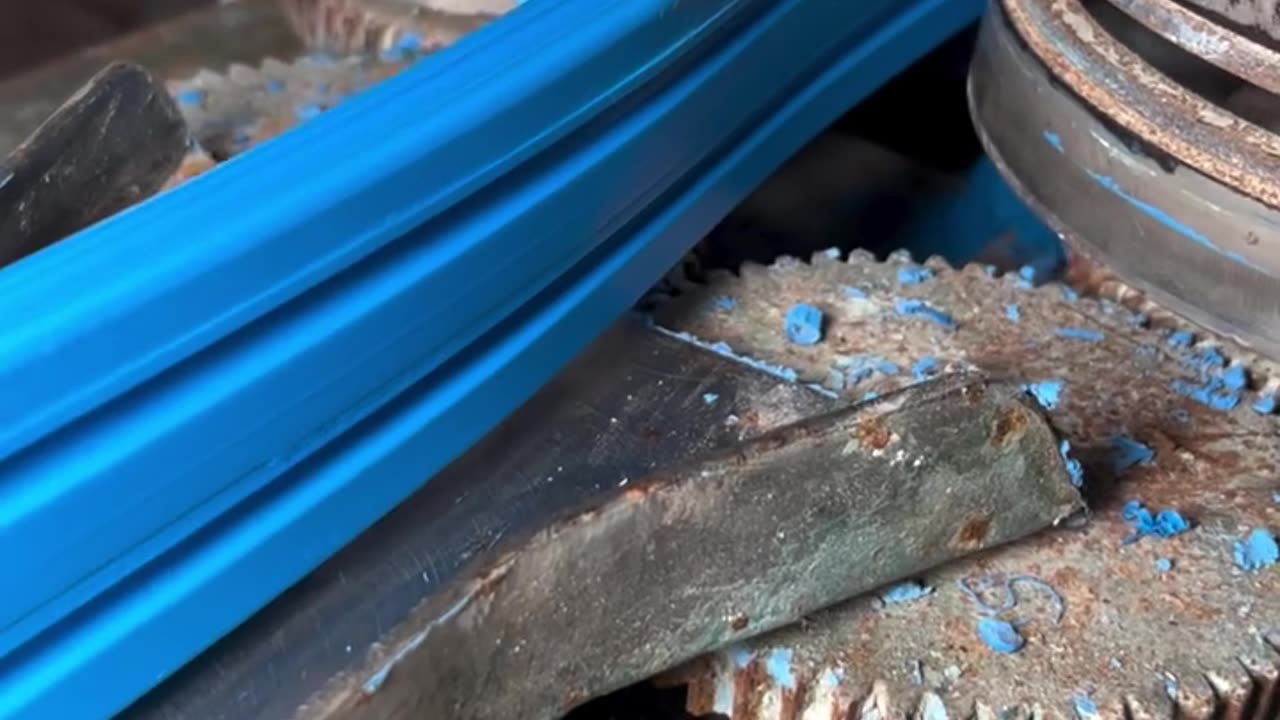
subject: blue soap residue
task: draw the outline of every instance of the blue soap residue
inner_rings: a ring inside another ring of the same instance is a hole
[[[1280,546],[1272,533],[1264,529],[1256,528],[1251,531],[1244,541],[1236,540],[1233,546],[1233,559],[1237,567],[1247,572],[1254,572],[1274,565],[1280,562]]]
[[[1252,404],[1252,409],[1259,414],[1268,415],[1274,414],[1277,409],[1277,399],[1275,395],[1270,394],[1261,396]]]
[[[954,330],[956,325],[953,319],[947,314],[918,299],[898,299],[895,303],[895,310],[899,315],[922,318],[930,321],[948,330]]]
[[[802,303],[794,306],[787,312],[785,319],[785,330],[788,340],[795,344],[807,346],[814,345],[821,341],[822,337],[824,317],[822,311],[811,305]]]
[[[935,588],[923,584],[917,581],[905,581],[891,587],[880,593],[880,599],[887,605],[901,604],[921,599],[933,593]]]
[[[1104,334],[1098,331],[1079,328],[1057,328],[1055,334],[1059,337],[1065,339],[1076,340],[1093,343],[1100,343],[1104,338]]]
[[[1112,460],[1112,466],[1115,473],[1120,474],[1138,465],[1150,464],[1154,456],[1154,451],[1144,444],[1128,436],[1116,436],[1111,440]]]
[[[1083,486],[1084,478],[1083,468],[1080,462],[1070,456],[1071,448],[1069,441],[1065,439],[1060,441],[1059,450],[1060,454],[1063,459],[1072,484],[1075,487],[1079,488]]]
[[[1134,530],[1133,534],[1124,540],[1124,544],[1130,544],[1146,536],[1153,536],[1167,539],[1185,533],[1191,529],[1191,523],[1176,510],[1170,509],[1162,510],[1153,515],[1140,501],[1130,500],[1122,507],[1122,517]]]
[[[899,268],[897,275],[898,282],[903,285],[914,285],[922,283],[932,278],[935,274],[929,268],[917,266],[907,266]]]
[[[318,105],[312,104],[305,104],[297,109],[296,113],[298,118],[304,121],[313,119],[321,114],[322,110]]]
[[[1077,693],[1073,700],[1074,709],[1078,717],[1082,720],[1086,720],[1097,716],[1097,705],[1087,693]]]
[[[916,362],[912,369],[913,378],[917,381],[921,381],[925,380],[939,372],[939,365],[936,359],[928,355]]]
[[[1064,146],[1060,136],[1056,133],[1047,130],[1042,133],[1044,138],[1048,144],[1060,153],[1064,152]]]
[[[1180,348],[1186,348],[1191,346],[1194,341],[1194,337],[1190,332],[1181,330],[1170,333],[1166,341],[1171,347]]]
[[[1162,574],[1170,572],[1173,567],[1173,562],[1170,558],[1157,558],[1155,562],[1155,567],[1156,571]]]
[[[1060,397],[1064,384],[1062,380],[1052,379],[1024,384],[1023,389],[1034,397],[1038,403],[1047,410],[1053,410],[1057,408],[1060,401]]]
[[[1030,266],[1022,266],[1018,272],[1018,277],[1017,286],[1024,289],[1033,287],[1036,277],[1036,269]]]
[[[721,295],[723,296],[717,296],[714,300],[715,307],[720,310],[728,311],[736,308],[737,304],[735,299],[731,297]]]
[[[856,300],[864,300],[868,298],[867,293],[862,290],[855,287],[846,286],[842,288],[842,292],[847,299]]]
[[[203,102],[205,96],[204,92],[198,89],[187,89],[178,93],[175,98],[180,105],[191,107],[199,105]]]
[[[977,626],[977,633],[981,641],[994,651],[1003,654],[1014,654],[1024,646],[1025,641],[1016,628],[1009,622],[987,617],[979,620]]]
[[[704,393],[702,397],[704,404],[709,405],[707,406],[714,405],[718,401],[719,395],[715,393],[710,392]]]
[[[1011,321],[1016,323],[1021,321],[1021,316],[1020,307],[1015,304],[1010,304],[1005,306],[1005,316]]]
[[[792,667],[792,651],[787,648],[774,648],[769,654],[765,663],[766,671],[776,684],[783,689],[794,690],[796,686],[796,679]]]

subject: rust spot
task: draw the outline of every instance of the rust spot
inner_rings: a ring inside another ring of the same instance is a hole
[[[731,620],[731,627],[735,632],[745,630],[749,624],[749,617],[744,614],[738,614]]]
[[[855,438],[865,447],[876,450],[885,448],[891,441],[892,435],[881,419],[877,417],[871,417],[859,421],[854,431]]]
[[[1023,435],[1030,423],[1027,412],[1024,408],[1015,405],[1004,412],[996,419],[990,441],[993,447],[1002,448],[1014,442]]]
[[[961,391],[962,397],[971,405],[975,405],[982,401],[985,395],[986,389],[985,384],[981,383],[976,383],[964,386]]]
[[[953,546],[964,548],[975,548],[981,546],[985,541],[990,530],[990,519],[983,517],[975,517],[966,520],[957,533],[953,542]]]

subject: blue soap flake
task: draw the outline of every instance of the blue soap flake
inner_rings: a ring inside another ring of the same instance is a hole
[[[298,108],[296,112],[298,118],[304,121],[312,119],[318,116],[322,113],[322,109],[318,105],[312,104],[305,104]]]
[[[948,330],[954,330],[956,325],[953,319],[947,314],[929,305],[924,301],[916,299],[898,299],[895,303],[895,310],[899,315],[922,318],[930,321]]]
[[[1170,572],[1173,567],[1173,562],[1170,558],[1157,558],[1155,562],[1155,568],[1157,572],[1162,574]]]
[[[1013,654],[1020,650],[1026,642],[1015,627],[1008,622],[991,618],[983,618],[978,621],[977,628],[977,633],[981,641],[994,651],[1003,654]]]
[[[1146,536],[1153,536],[1167,539],[1185,533],[1191,529],[1191,523],[1176,510],[1170,509],[1161,510],[1154,515],[1140,501],[1130,500],[1122,507],[1122,517],[1135,531],[1124,543],[1130,544]]]
[[[1057,408],[1060,401],[1060,397],[1064,384],[1062,380],[1052,379],[1025,384],[1023,387],[1025,391],[1032,395],[1041,406],[1047,410],[1053,410]]]
[[[736,300],[730,296],[717,296],[714,300],[715,307],[720,310],[727,311],[733,310],[737,305]]]
[[[903,285],[913,285],[920,284],[932,278],[935,274],[929,268],[916,266],[908,266],[899,268],[897,275],[898,282]]]
[[[205,95],[203,91],[198,89],[186,89],[179,92],[175,97],[178,103],[183,106],[192,107],[200,105],[204,100]]]
[[[1215,379],[1210,379],[1205,385],[1197,385],[1181,380],[1172,380],[1171,387],[1174,391],[1210,408],[1224,412],[1234,409],[1240,401],[1240,395],[1225,387],[1223,383]]]
[[[1035,280],[1036,272],[1034,268],[1030,266],[1024,266],[1019,269],[1018,274],[1019,279],[1016,285],[1021,288],[1029,288],[1033,287]]]
[[[794,690],[796,686],[796,678],[792,669],[792,650],[785,648],[777,648],[770,651],[765,663],[765,670],[779,687],[789,690]]]
[[[1080,298],[1078,292],[1069,286],[1063,285],[1061,288],[1062,298],[1068,302],[1074,302]]]
[[[895,375],[900,372],[900,368],[895,364],[887,360],[881,359],[876,361],[875,368],[877,371],[885,375]]]
[[[1075,487],[1079,488],[1083,486],[1084,478],[1083,468],[1080,462],[1070,456],[1071,448],[1069,441],[1064,439],[1060,441],[1059,450],[1060,454],[1063,459],[1072,484]]]
[[[277,79],[267,80],[266,87],[267,92],[274,95],[281,93],[284,89],[284,83]]]
[[[794,344],[808,346],[817,344],[822,338],[824,317],[822,312],[814,306],[802,303],[791,308],[786,315],[785,322],[785,331],[788,339]]]
[[[1021,316],[1020,307],[1015,304],[1010,304],[1005,306],[1005,316],[1011,321],[1017,323],[1021,321]]]
[[[1113,471],[1117,474],[1125,472],[1135,466],[1149,464],[1154,456],[1153,449],[1140,442],[1127,436],[1115,436],[1111,442]]]
[[[847,286],[842,288],[842,292],[847,299],[856,300],[864,300],[868,298],[867,293],[855,287]]]
[[[1248,378],[1247,371],[1240,365],[1233,365],[1221,374],[1221,379],[1224,385],[1230,390],[1237,392],[1244,390],[1248,384]]]
[[[1277,398],[1273,395],[1265,395],[1259,397],[1252,405],[1252,409],[1259,414],[1268,415],[1274,414],[1277,409]]]
[[[1171,347],[1180,348],[1186,348],[1191,346],[1194,341],[1194,337],[1189,331],[1177,331],[1170,333],[1166,341]]]
[[[933,593],[935,589],[916,581],[907,581],[895,585],[880,593],[880,599],[887,605],[901,604],[921,599]]]
[[[1098,713],[1096,704],[1088,694],[1084,693],[1078,693],[1074,698],[1073,703],[1076,714],[1082,720],[1086,720],[1096,717]]]
[[[1059,328],[1054,332],[1059,338],[1095,343],[1101,342],[1105,337],[1102,332],[1080,328]]]
[[[1280,546],[1272,533],[1264,529],[1256,528],[1243,541],[1237,540],[1233,546],[1233,558],[1237,567],[1246,572],[1253,572],[1277,564],[1280,560]]]
[[[936,359],[932,357],[924,357],[915,363],[912,369],[913,378],[917,381],[923,381],[935,375],[939,372],[939,365]]]
[[[702,397],[704,404],[709,405],[707,406],[713,405],[717,402],[719,398],[718,394],[711,392],[707,392],[709,393],[704,393]]]

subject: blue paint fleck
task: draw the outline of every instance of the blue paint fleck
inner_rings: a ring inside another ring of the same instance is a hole
[[[704,404],[709,405],[707,406],[713,405],[717,402],[719,398],[718,394],[711,392],[707,392],[709,393],[704,393],[702,397]]]
[[[1017,286],[1024,289],[1033,287],[1036,279],[1036,269],[1030,266],[1023,266],[1018,271],[1018,277]]]
[[[1047,143],[1060,153],[1064,152],[1064,147],[1060,136],[1056,133],[1047,130],[1043,132],[1043,136]]]
[[[1041,406],[1047,410],[1055,410],[1060,402],[1060,397],[1064,384],[1062,380],[1052,379],[1025,384],[1023,387],[1025,391],[1032,395]]]
[[[1111,442],[1113,471],[1118,475],[1138,465],[1150,464],[1154,456],[1153,450],[1144,444],[1130,437],[1121,435],[1112,438]]]
[[[785,316],[785,331],[788,339],[794,344],[807,346],[817,344],[822,338],[824,317],[822,311],[811,305],[801,303],[791,308]]]
[[[865,393],[861,399],[862,402],[868,402],[879,398],[879,393],[872,391],[868,391],[870,392]]]
[[[792,651],[787,648],[774,648],[769,654],[765,663],[766,671],[778,686],[787,690],[794,690],[796,686],[796,679],[792,669]]]
[[[1154,564],[1157,572],[1163,574],[1171,571],[1173,567],[1173,562],[1171,559],[1162,557],[1157,559]]]
[[[903,285],[914,285],[922,283],[932,278],[935,274],[929,268],[916,266],[908,266],[899,268],[897,275],[898,282]]]
[[[736,300],[730,296],[717,296],[714,300],[715,307],[720,310],[726,311],[733,310],[737,305]]]
[[[931,377],[939,372],[939,365],[936,359],[932,357],[924,357],[915,363],[912,369],[913,378],[917,381],[922,381]]]
[[[1084,474],[1082,464],[1070,455],[1071,451],[1071,447],[1068,440],[1064,439],[1060,441],[1059,452],[1063,460],[1073,486],[1079,488],[1083,486],[1084,480]]]
[[[1252,409],[1259,414],[1267,415],[1274,414],[1277,409],[1277,399],[1275,395],[1271,394],[1260,396],[1252,405]]]
[[[953,319],[946,313],[931,306],[922,300],[914,299],[898,299],[895,303],[895,310],[899,315],[922,318],[930,321],[948,330],[954,330],[956,325]]]
[[[842,288],[842,292],[847,299],[856,300],[864,300],[868,298],[867,293],[855,287],[847,286]]]
[[[1167,343],[1172,347],[1179,348],[1186,348],[1191,346],[1194,341],[1194,337],[1190,332],[1181,330],[1170,333],[1167,339]]]
[[[887,605],[901,604],[921,599],[933,593],[935,589],[916,581],[907,581],[895,585],[880,593],[880,599]]]
[[[1060,338],[1087,342],[1092,343],[1100,343],[1104,338],[1104,334],[1098,331],[1079,328],[1057,328],[1055,334]]]
[[[1077,693],[1073,701],[1074,708],[1077,716],[1083,720],[1097,716],[1097,705],[1087,693]]]
[[[175,97],[178,103],[183,106],[190,107],[198,106],[204,101],[205,95],[203,91],[198,89],[186,89],[179,92]]]
[[[1070,287],[1065,285],[1061,286],[1062,298],[1068,302],[1076,302],[1080,297],[1077,291]]]
[[[1233,546],[1233,558],[1236,566],[1242,570],[1249,572],[1257,571],[1274,565],[1280,562],[1280,547],[1272,533],[1264,529],[1256,528],[1243,541],[1237,540]]]
[[[1015,304],[1005,305],[1005,316],[1011,321],[1016,323],[1020,322],[1021,314],[1019,306]]]
[[[322,113],[322,109],[318,105],[312,104],[305,104],[298,108],[296,113],[298,118],[304,121],[312,119],[318,116]]]
[[[983,618],[978,621],[977,628],[977,633],[981,641],[994,651],[1001,654],[1013,654],[1020,650],[1026,642],[1015,627],[1010,623],[992,618]]]
[[[1146,536],[1153,536],[1167,539],[1185,533],[1191,529],[1191,523],[1177,511],[1172,509],[1161,510],[1154,515],[1140,501],[1131,500],[1122,507],[1122,517],[1135,531],[1124,543],[1130,544]]]

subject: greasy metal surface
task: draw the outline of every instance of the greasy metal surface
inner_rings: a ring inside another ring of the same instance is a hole
[[[1056,524],[1082,507],[1058,448],[1059,440],[1022,387],[959,374],[926,382],[883,398],[810,419],[638,479],[584,510],[504,546],[502,554],[467,573],[415,611],[409,623],[351,679],[315,702],[305,717],[391,719],[420,718],[552,720],[587,699],[618,689],[728,643],[794,622],[810,612],[940,564],[1018,539]]]
[[[1132,17],[1145,27],[1190,53],[1236,76],[1273,93],[1280,93],[1280,54],[1268,47],[1205,17],[1172,0],[1106,0]]]
[[[418,0],[277,0],[297,33],[311,47],[344,53],[385,52],[407,43],[426,51],[447,46],[498,17],[494,4],[504,12],[514,5],[510,2],[495,3],[475,2],[469,8],[466,0],[442,4]]]
[[[1111,36],[1077,0],[993,0],[988,17],[999,15],[1000,8],[1034,55],[1047,66],[1055,77],[1102,114],[1174,160],[1222,182],[1272,207],[1280,207],[1280,186],[1272,180],[1280,174],[1280,137],[1232,114],[1165,76]],[[1260,251],[1239,250],[1248,257],[1264,263],[1267,255],[1276,258],[1275,250],[1264,244]],[[1222,242],[1233,243],[1240,239],[1228,238]]]
[[[146,69],[130,63],[115,63],[104,68],[54,112],[31,136],[0,162],[0,267],[18,260],[154,194],[166,183],[185,155],[189,141],[188,130],[173,99]]]
[[[654,469],[835,407],[830,398],[625,322],[601,338],[494,432],[339,554],[123,716],[129,720],[275,720],[292,715],[331,679],[363,665],[368,652],[384,652],[378,643],[423,601],[508,534],[522,534]]]
[[[0,82],[0,153],[9,151],[28,135],[72,93],[108,63],[116,61],[136,62],[162,78],[188,77],[203,68],[224,68],[233,63],[257,63],[265,56],[292,58],[301,52],[302,46],[273,0],[238,0],[232,3],[220,3],[204,10],[124,36],[105,45],[86,50],[49,65]]]
[[[970,77],[971,105],[979,133],[991,157],[1009,181],[1064,237],[1162,306],[1201,325],[1229,335],[1273,357],[1280,357],[1280,258],[1272,246],[1280,213],[1200,174],[1184,170],[1170,173],[1149,157],[1136,153],[1102,121],[1045,76],[1043,68],[1023,48],[995,13],[984,22]]]
[[[1010,275],[996,280],[976,266],[956,272],[930,262],[932,278],[902,283],[903,257],[882,265],[859,253],[848,262],[819,253],[808,263],[787,259],[772,267],[744,266],[740,276],[718,275],[658,310],[657,322],[764,361],[792,367],[801,381],[829,378],[840,359],[871,355],[901,369],[895,374],[878,373],[842,391],[850,399],[912,383],[912,366],[929,356],[939,370],[973,366],[1032,382],[1061,381],[1051,417],[1083,464],[1093,516],[1079,531],[1048,534],[922,576],[935,592],[916,602],[883,607],[868,599],[854,601],[790,628],[691,664],[667,681],[692,681],[691,706],[699,712],[713,708],[734,718],[830,718],[855,707],[855,717],[881,717],[942,707],[958,718],[981,706],[1009,717],[1076,715],[1074,700],[1086,694],[1104,717],[1119,717],[1122,704],[1139,717],[1173,717],[1207,717],[1220,708],[1226,717],[1266,717],[1280,659],[1275,634],[1280,616],[1280,569],[1244,574],[1232,562],[1233,542],[1251,528],[1279,529],[1277,419],[1250,410],[1255,394],[1245,390],[1231,413],[1214,410],[1178,393],[1178,382],[1198,383],[1197,368],[1213,347],[1232,358],[1235,347],[1204,338],[1191,348],[1176,347],[1165,332],[1145,328],[1141,318],[1116,305],[1078,298],[1056,285],[1032,290]],[[1056,625],[1051,594],[1021,583],[1015,613],[1028,644],[1016,655],[997,655],[974,634],[978,611],[956,584],[961,578],[990,578],[996,585],[1016,575],[1039,578],[1063,598],[1063,619]],[[1136,499],[1156,509],[1175,508],[1192,521],[1192,531],[1170,539],[1150,537],[1126,545],[1131,529],[1120,515],[1123,503]],[[824,340],[811,348],[790,344],[782,332],[782,316],[797,302],[812,303],[826,314]],[[1152,449],[1151,461],[1118,470],[1114,438],[1124,435]],[[925,317],[898,314],[899,299],[918,299],[955,323],[950,329]],[[779,700],[788,693],[801,698],[787,711]],[[1173,568],[1162,575],[1155,562],[1168,558]]]
[[[1275,39],[1280,39],[1280,4],[1274,0],[1183,0],[1188,4],[1220,15],[1244,26],[1258,30]]]

